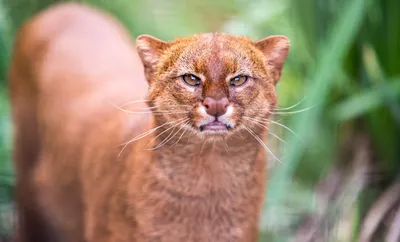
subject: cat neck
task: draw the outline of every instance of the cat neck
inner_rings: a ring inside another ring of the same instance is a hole
[[[177,144],[173,141],[151,151],[152,161],[149,169],[157,180],[176,193],[193,196],[201,196],[213,193],[217,191],[230,193],[234,187],[238,188],[244,186],[249,182],[257,175],[264,172],[266,159],[265,154],[263,149],[256,139],[246,132],[243,132],[239,135],[234,135],[226,139],[210,140],[209,141],[200,139],[194,134],[186,134],[182,136]],[[155,143],[162,142],[162,138],[158,137]]]

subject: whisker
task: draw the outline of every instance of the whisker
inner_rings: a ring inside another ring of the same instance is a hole
[[[288,110],[296,107],[301,104],[305,99],[306,101],[307,96],[304,96],[300,101],[293,105],[288,107],[280,107],[274,109],[276,110]]]
[[[200,150],[200,154],[201,154],[207,141],[207,140],[206,138]]]
[[[244,116],[242,117],[249,120],[253,120],[258,121],[264,123],[269,123],[269,121],[262,121],[265,119],[259,119],[246,116]]]
[[[155,149],[159,148],[164,145],[166,144],[178,134],[181,129],[182,131],[183,125],[174,135],[164,142],[159,144],[158,146],[152,149],[152,150]],[[181,122],[176,125],[175,126],[179,125],[181,123],[183,122]],[[170,133],[172,134],[175,129]],[[167,136],[166,140],[168,138]]]
[[[244,141],[245,139],[245,137],[240,133],[242,132],[238,132],[237,135],[243,139]]]
[[[296,138],[300,139],[300,138],[293,130],[286,126],[276,121],[275,121],[268,119],[260,118],[262,119],[255,119],[250,117],[244,116],[244,118],[248,119],[252,119],[256,120],[260,123],[266,124],[270,123],[278,125],[284,128],[292,133]]]
[[[115,105],[111,102],[109,103],[117,109],[126,113],[131,114],[185,114],[189,112],[190,111],[178,110],[168,111],[168,110],[150,111],[131,111],[127,110]]]
[[[280,163],[282,163],[273,153],[262,140],[262,139],[249,128],[245,126],[243,126],[257,141],[261,144],[268,153],[272,156]]]
[[[175,131],[177,132],[170,138],[166,141],[165,141],[163,145],[160,146],[160,147],[164,145],[166,144],[176,136],[179,132],[180,131],[182,130],[183,126],[182,126],[177,130],[179,131]],[[173,130],[171,133],[174,132]],[[155,147],[158,148],[159,148],[159,147]]]
[[[273,133],[269,130],[268,129],[268,133],[276,138],[282,142],[286,144],[286,141],[285,140],[281,138],[277,135]]]
[[[267,108],[263,109],[252,109],[255,111],[265,111],[272,114],[291,114],[298,113],[302,112],[307,111],[315,107],[317,105],[313,105],[313,106],[298,110],[294,111],[283,111],[276,109],[275,108],[276,112],[272,110]]]
[[[163,106],[159,105],[157,106],[153,106],[138,108],[141,109],[155,109],[160,107],[164,108],[175,107],[193,107],[190,105],[175,105]]]
[[[263,122],[255,119],[254,121],[250,119],[247,117],[245,117],[245,118],[254,123],[257,125],[258,125],[267,129],[269,134],[273,136],[282,142],[286,144],[286,141],[281,138],[277,135],[271,132],[269,128],[266,126],[262,124],[256,122]]]
[[[270,104],[269,106],[268,104],[269,108],[253,109],[256,111],[268,111],[272,110],[277,111],[281,112],[279,111],[289,110],[294,108],[301,104],[302,102],[306,100],[307,96],[304,96],[300,101],[295,104],[288,107],[277,107],[273,108]],[[311,107],[309,108],[311,108],[315,106],[315,105]]]
[[[190,112],[188,111],[171,111],[161,110],[159,111],[152,111],[144,112],[146,111],[140,112],[141,111],[135,112],[131,112],[129,113],[136,114],[134,113],[139,114],[147,114],[145,113],[154,114],[186,114]]]
[[[228,145],[225,140],[222,141],[224,141],[224,145],[227,152],[228,154],[229,152],[230,154]]]
[[[149,102],[149,100],[133,100],[135,101],[130,101],[119,106],[120,107],[122,107],[130,104],[144,102]]]
[[[313,106],[299,110],[293,111],[283,112],[277,111],[279,112],[269,112],[272,114],[277,114],[281,115],[294,114],[304,112],[309,110],[315,107],[317,105],[313,105]]]
[[[243,118],[251,121],[254,120],[252,121],[256,121],[263,124],[268,124],[271,122],[267,119],[261,118],[252,118],[247,116],[243,116]]]
[[[271,120],[269,120],[270,123],[278,125],[284,128],[289,131],[294,135],[296,136],[296,138],[300,139],[300,138],[293,130],[286,126],[278,122]]]
[[[176,133],[170,138],[169,138],[174,132],[175,128],[180,124],[189,120],[189,118],[185,118],[185,119],[179,121],[171,127],[165,130],[159,134],[154,138],[153,139],[150,143],[154,140],[156,139],[164,133],[173,128],[174,128],[166,138],[155,147],[148,149],[145,150],[154,150],[161,147],[165,144],[176,135]],[[179,133],[179,130],[178,131]]]
[[[155,146],[157,147],[149,148],[144,149],[147,150],[153,150],[159,147],[159,146],[163,146],[165,140],[169,140],[168,139],[174,132],[176,128],[176,126],[180,123],[176,124],[175,124],[171,127],[167,129],[158,135],[151,141],[150,142],[146,147],[154,140],[158,137],[163,133],[171,129],[173,130],[168,134],[166,138],[159,143],[159,144]]]
[[[183,111],[179,110],[173,111],[162,110],[156,111],[131,111],[119,108],[118,109],[126,113],[131,114],[186,114],[190,112],[188,111]]]
[[[186,127],[185,129],[180,136],[176,142],[172,145],[170,146],[174,146],[178,144],[178,143],[181,139],[188,129]],[[185,124],[186,125],[189,124],[190,121],[186,122],[181,128],[183,128]],[[179,133],[179,130],[178,131]]]
[[[120,145],[124,145],[120,152],[119,151],[118,158],[119,158],[123,151],[129,144],[138,140],[152,133],[158,129],[172,123],[178,122],[179,121],[183,119],[179,119],[175,121],[171,121],[163,124],[150,130],[143,133],[137,136],[129,141],[122,144]]]
[[[243,118],[256,120],[257,121],[264,124],[268,124],[270,123],[270,119],[264,118],[252,118],[247,116],[243,116]],[[274,122],[278,122],[282,120],[282,118],[277,120]]]

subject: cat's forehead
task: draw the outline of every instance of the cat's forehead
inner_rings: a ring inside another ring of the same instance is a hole
[[[240,74],[246,74],[251,75],[252,64],[255,57],[253,43],[248,38],[242,37],[238,37],[225,34],[220,34],[210,33],[190,37],[177,42],[176,45],[182,45],[176,49],[180,51],[176,64],[177,70],[180,74],[187,73],[193,73],[202,74],[214,80],[218,80],[229,75]]]

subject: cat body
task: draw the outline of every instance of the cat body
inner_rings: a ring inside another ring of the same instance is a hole
[[[16,170],[19,220],[17,242],[36,241],[140,242],[155,241],[166,242],[257,241],[258,223],[264,197],[266,173],[266,150],[259,141],[267,135],[265,127],[253,124],[250,119],[267,119],[276,102],[275,86],[280,77],[282,66],[289,50],[287,38],[280,36],[274,36],[255,42],[247,38],[217,33],[200,34],[165,42],[144,34],[137,38],[136,45],[118,22],[106,14],[81,4],[69,3],[56,5],[45,10],[26,23],[17,36],[9,74],[14,131],[14,162]]]

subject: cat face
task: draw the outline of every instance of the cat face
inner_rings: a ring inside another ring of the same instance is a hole
[[[139,36],[137,40],[137,49],[144,65],[146,77],[150,87],[149,94],[150,106],[154,107],[154,113],[157,121],[161,124],[166,123],[190,130],[203,137],[215,136],[222,137],[233,134],[239,130],[254,126],[252,121],[266,119],[276,104],[275,84],[279,81],[283,65],[289,50],[289,40],[283,36],[271,36],[262,40],[255,42],[247,38],[217,33],[207,33],[178,39],[171,42],[165,42],[147,35]]]

